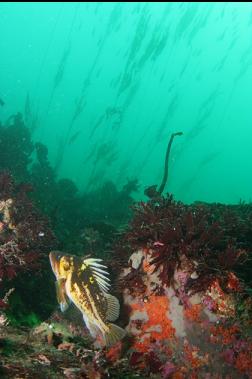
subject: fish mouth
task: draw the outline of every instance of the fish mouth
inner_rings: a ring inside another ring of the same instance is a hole
[[[58,276],[58,270],[59,262],[61,255],[60,256],[59,252],[55,251],[51,251],[49,254],[49,258],[51,266],[52,269],[56,277]]]

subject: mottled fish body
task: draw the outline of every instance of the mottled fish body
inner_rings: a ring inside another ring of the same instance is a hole
[[[105,266],[100,263],[101,259],[90,258],[82,259],[78,257],[67,255],[63,255],[59,252],[51,252],[49,256],[52,269],[56,277],[56,289],[57,299],[60,305],[61,310],[65,312],[71,300],[82,313],[85,323],[91,334],[94,338],[101,333],[104,339],[106,346],[110,346],[125,336],[125,330],[108,321],[114,321],[118,318],[120,307],[118,299],[108,293],[109,285],[109,280],[107,271]]]

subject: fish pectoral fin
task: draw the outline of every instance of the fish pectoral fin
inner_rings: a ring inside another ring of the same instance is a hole
[[[55,283],[57,300],[60,305],[60,308],[62,312],[66,311],[70,304],[70,300],[68,298],[66,294],[65,285],[66,280],[64,279],[58,279]]]
[[[108,324],[109,328],[108,331],[102,333],[105,341],[106,347],[109,347],[116,343],[125,337],[126,333],[126,331],[120,327],[114,324]]]
[[[118,299],[114,296],[110,294],[104,293],[104,295],[106,299],[107,304],[106,319],[109,321],[115,321],[119,316],[120,309],[120,305]]]
[[[69,307],[70,303],[70,301],[65,301],[63,302],[64,301],[60,302],[60,306],[61,312],[65,312]]]

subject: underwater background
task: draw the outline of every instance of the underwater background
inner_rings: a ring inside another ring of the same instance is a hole
[[[252,3],[197,2],[126,2],[93,3],[89,2],[4,3],[0,4],[0,329],[0,379],[35,379],[252,379],[252,115],[251,108],[252,68]]]
[[[32,133],[32,140],[47,145],[49,160],[58,176],[73,180],[81,191],[95,190],[108,180],[112,180],[119,189],[129,180],[138,179],[139,191],[133,195],[138,199],[144,198],[143,192],[146,186],[161,183],[166,147],[171,133],[181,131],[185,134],[174,142],[170,165],[168,190],[178,199],[188,203],[196,200],[212,202],[234,203],[251,200],[252,172],[252,123],[250,90],[252,83],[252,3],[179,3],[66,3],[2,3],[0,7],[0,44],[1,54],[0,71],[1,81],[0,96],[5,105],[0,108],[2,122],[15,112],[21,112]]]

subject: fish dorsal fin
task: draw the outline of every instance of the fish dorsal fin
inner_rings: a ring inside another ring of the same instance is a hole
[[[106,293],[104,293],[107,303],[106,319],[109,321],[115,321],[119,316],[120,309],[120,305],[118,299],[114,296],[110,294]]]
[[[83,260],[83,264],[89,267],[90,268],[95,279],[101,290],[106,293],[109,289],[110,283],[109,284],[110,279],[108,277],[107,267],[106,266],[99,263],[103,260],[96,258],[88,258]]]

